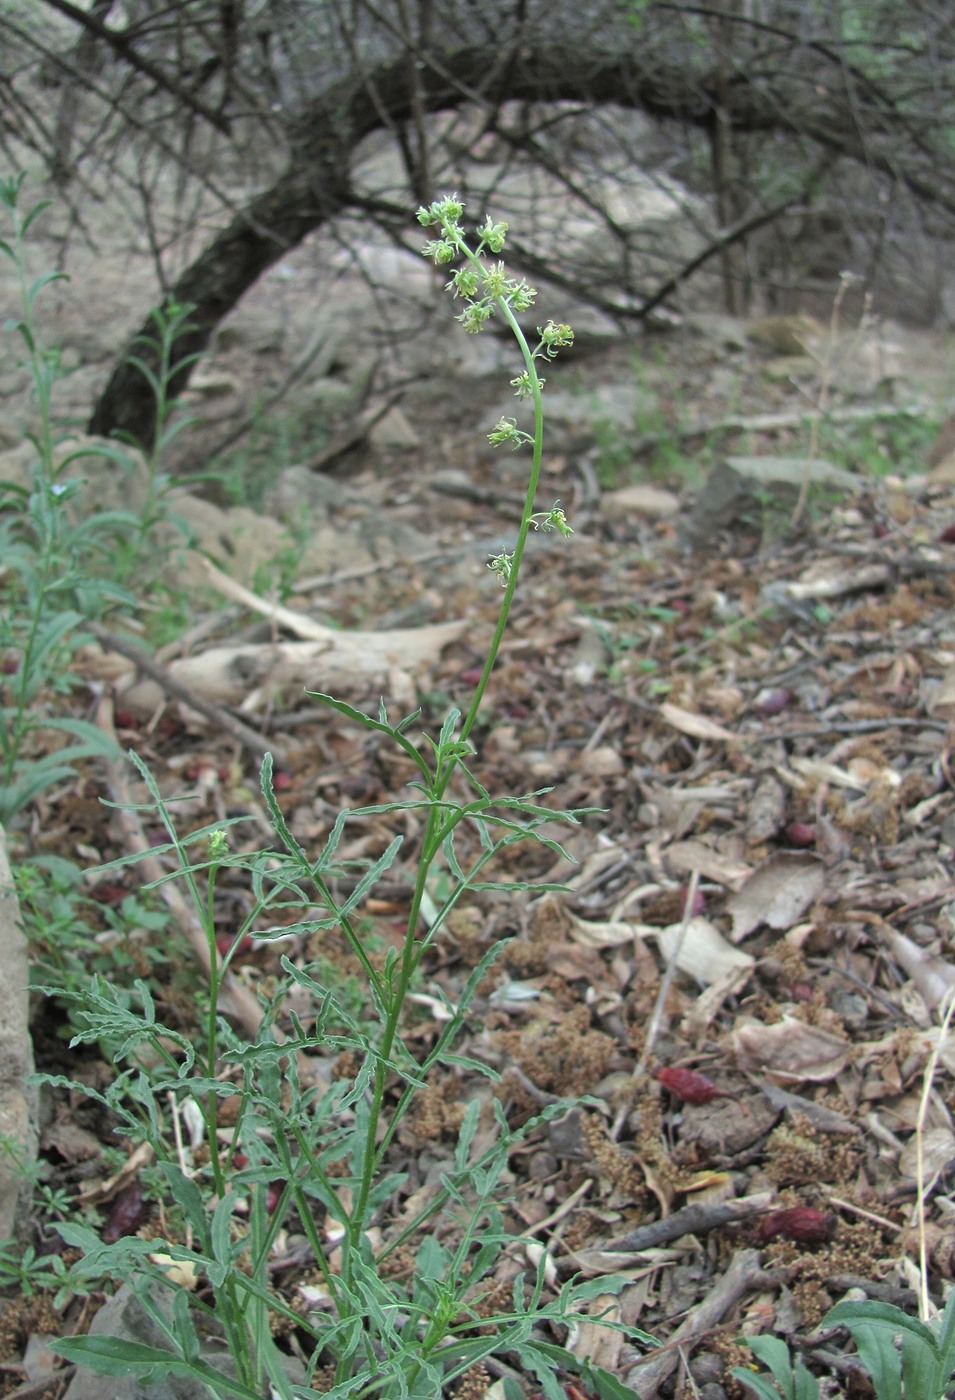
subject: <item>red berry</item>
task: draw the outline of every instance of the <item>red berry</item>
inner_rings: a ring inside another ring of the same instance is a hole
[[[816,829],[814,825],[799,821],[792,821],[785,829],[784,834],[789,845],[799,848],[807,848],[813,846],[816,840]]]
[[[832,1240],[836,1229],[836,1221],[832,1215],[816,1208],[805,1206],[798,1206],[772,1211],[761,1220],[757,1229],[757,1238],[761,1244],[779,1238],[783,1238],[802,1245],[822,1245]]]
[[[654,1071],[654,1076],[669,1092],[682,1101],[695,1105],[703,1105],[718,1097],[733,1097],[726,1092],[720,1089],[704,1075],[694,1070],[677,1067],[661,1067]]]
[[[780,713],[792,703],[795,697],[791,690],[784,688],[768,688],[759,692],[753,703],[753,708],[755,712],[763,716],[772,716]]]

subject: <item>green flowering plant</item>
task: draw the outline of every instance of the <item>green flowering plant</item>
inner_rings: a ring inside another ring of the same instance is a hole
[[[485,220],[472,247],[461,228],[464,205],[452,195],[418,212],[419,221],[436,232],[425,251],[439,265],[457,264],[448,287],[466,305],[458,320],[473,332],[498,315],[510,326],[522,353],[521,395],[534,403],[534,429],[517,442],[532,447],[528,486],[515,546],[490,561],[505,588],[484,665],[465,714],[452,707],[435,736],[419,730],[420,711],[393,722],[383,700],[374,716],[326,694],[314,698],[398,749],[414,773],[409,792],[392,801],[339,812],[319,852],[305,850],[282,811],[268,754],[261,769],[262,793],[276,839],[274,850],[233,854],[219,823],[182,838],[157,782],[139,758],[132,756],[168,841],[150,853],[171,862],[205,935],[209,966],[198,1045],[158,1023],[148,987],[137,983],[134,999],[100,981],[79,998],[77,1039],[106,1044],[127,1068],[103,1100],[124,1133],[148,1141],[186,1229],[173,1240],[124,1239],[108,1246],[83,1225],[63,1223],[62,1237],[84,1253],[74,1272],[77,1288],[105,1275],[128,1280],[165,1340],[160,1347],[102,1335],[60,1341],[60,1354],[109,1375],[192,1377],[214,1396],[282,1400],[434,1400],[490,1356],[507,1355],[550,1400],[564,1400],[562,1375],[574,1373],[603,1400],[636,1400],[617,1376],[548,1339],[549,1328],[569,1328],[580,1310],[625,1286],[623,1276],[550,1283],[544,1257],[511,1281],[510,1297],[498,1303],[496,1270],[516,1245],[504,1218],[510,1155],[539,1125],[571,1106],[559,1101],[513,1131],[498,1100],[490,1101],[494,1132],[478,1132],[482,1098],[470,1097],[454,1148],[429,1199],[401,1195],[406,1175],[394,1169],[392,1145],[421,1092],[438,1071],[497,1079],[496,1070],[454,1048],[503,941],[488,949],[446,1010],[431,1043],[407,1034],[405,1013],[412,987],[462,899],[479,891],[551,891],[553,884],[504,877],[494,862],[517,843],[534,841],[559,857],[567,854],[551,834],[555,823],[578,824],[583,811],[556,811],[542,803],[543,791],[495,796],[475,773],[473,733],[515,596],[523,553],[530,529],[572,533],[559,501],[546,511],[534,511],[544,439],[539,363],[573,342],[569,327],[547,324],[532,347],[516,318],[533,304],[534,291],[499,262],[507,225]],[[273,991],[257,1036],[245,1038],[224,1022],[218,1002],[233,951],[249,933],[262,940],[333,929],[341,931],[367,988],[360,1020],[322,979],[322,964],[281,959],[288,981]],[[358,910],[398,858],[401,833],[369,858],[343,860],[351,824],[371,820],[375,832],[391,813],[401,832],[414,822],[417,846],[403,936],[381,961],[371,956]],[[285,1224],[307,1240],[321,1305],[296,1311],[274,1291],[269,1258]],[[253,894],[221,962],[216,954],[216,887],[227,870],[230,884],[244,878]],[[186,1162],[161,1115],[169,1104],[200,1124],[205,1160]],[[159,1260],[184,1263],[205,1281],[201,1295],[174,1294]],[[228,1367],[217,1361],[196,1325],[211,1318],[228,1349]],[[292,1324],[300,1367],[276,1340]],[[433,1223],[446,1207],[456,1219],[455,1240]],[[315,1010],[306,1024],[286,994],[290,989]],[[414,1249],[414,1268],[395,1267],[397,1251]],[[290,1028],[280,1037],[275,1024],[287,1004]],[[504,1388],[509,1400],[523,1393],[514,1378]],[[234,1103],[227,1123],[220,1110],[223,1097]]]

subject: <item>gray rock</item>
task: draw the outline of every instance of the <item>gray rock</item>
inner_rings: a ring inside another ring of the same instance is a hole
[[[697,548],[712,542],[716,533],[749,516],[755,517],[765,508],[767,496],[778,508],[793,508],[805,477],[812,483],[851,492],[859,486],[858,478],[823,459],[764,457],[731,457],[718,464],[708,476],[680,530],[681,539],[686,547]]]
[[[204,1384],[190,1378],[171,1376],[165,1380],[148,1384],[132,1376],[105,1376],[79,1366],[63,1400],[210,1400],[210,1392]],[[129,1285],[124,1285],[98,1312],[90,1328],[90,1336],[114,1336],[154,1347],[169,1349],[168,1340]],[[220,1350],[215,1364],[220,1365],[223,1359]]]
[[[209,1400],[213,1393],[204,1383],[191,1377],[175,1376],[147,1384],[133,1376],[106,1376],[79,1366],[63,1400]],[[123,1285],[96,1315],[90,1328],[90,1335],[118,1337],[153,1347],[172,1351],[165,1334],[150,1315],[143,1303],[128,1285]],[[234,1374],[231,1359],[221,1343],[212,1340],[204,1343],[200,1350],[201,1359],[221,1373]],[[289,1356],[281,1362],[291,1381],[302,1384],[305,1377],[304,1368],[296,1358]],[[161,1295],[159,1305],[165,1313],[171,1316],[171,1308],[166,1308],[166,1298]]]

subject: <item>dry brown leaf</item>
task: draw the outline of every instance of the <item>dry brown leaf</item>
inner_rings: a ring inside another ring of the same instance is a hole
[[[930,953],[892,927],[886,920],[868,911],[863,911],[861,916],[867,924],[875,930],[879,938],[889,949],[901,968],[913,982],[926,1007],[930,1011],[935,1009],[955,987],[955,966],[939,956]]]
[[[787,801],[787,793],[781,782],[771,774],[765,774],[759,782],[748,804],[746,834],[747,842],[751,845],[761,844],[776,834],[784,824]]]
[[[657,936],[662,956],[668,962],[675,956],[677,968],[692,976],[704,987],[750,971],[755,963],[752,956],[735,948],[725,940],[719,930],[706,917],[698,916],[688,920],[681,943],[682,921],[663,928],[655,928],[648,925],[640,926],[638,931],[644,937]]]
[[[847,1064],[850,1047],[845,1040],[817,1026],[811,1026],[792,1017],[786,1018],[769,1026],[752,1018],[743,1018],[733,1030],[731,1039],[737,1060],[742,1068],[762,1071],[773,1081],[788,1083],[804,1081],[825,1082],[837,1076]]]
[[[738,736],[721,725],[704,716],[684,709],[669,702],[663,702],[659,709],[660,716],[670,725],[690,737],[718,742],[739,743]]]
[[[738,890],[753,873],[753,867],[746,862],[721,853],[700,840],[685,840],[671,845],[666,849],[665,860],[672,870],[688,873],[697,870],[701,878],[721,884],[730,889]]]
[[[593,949],[616,946],[633,941],[635,934],[635,925],[621,921],[587,921],[571,915],[571,936],[576,942]]]
[[[727,900],[727,909],[733,920],[732,940],[737,943],[762,922],[777,930],[789,930],[824,889],[825,869],[819,858],[809,852],[785,852],[779,851],[758,868],[742,888]]]
[[[573,1325],[569,1348],[573,1355],[613,1372],[618,1368],[620,1352],[626,1340],[625,1333],[593,1319],[603,1317],[619,1323],[621,1319],[619,1302],[614,1294],[603,1294],[589,1301],[587,1307],[588,1316]]]
[[[944,1171],[955,1156],[955,1135],[949,1126],[939,1125],[926,1129],[922,1137],[922,1181],[925,1186],[938,1174]],[[914,1133],[900,1155],[898,1165],[901,1175],[913,1180],[918,1180],[918,1148],[917,1137]]]

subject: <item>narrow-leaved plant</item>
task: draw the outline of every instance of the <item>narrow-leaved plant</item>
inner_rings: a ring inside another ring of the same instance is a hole
[[[409,994],[456,906],[472,891],[553,889],[500,876],[497,857],[518,842],[533,841],[563,855],[550,833],[555,822],[578,823],[580,811],[556,812],[542,803],[543,793],[494,795],[474,772],[472,737],[514,599],[527,536],[534,527],[571,532],[560,506],[534,510],[543,443],[542,366],[573,340],[568,326],[549,323],[529,342],[519,321],[535,294],[499,262],[507,225],[485,221],[472,245],[461,228],[462,203],[450,196],[418,212],[419,222],[435,231],[426,253],[448,267],[466,331],[478,331],[496,314],[510,325],[523,359],[512,387],[534,407],[533,431],[502,418],[490,441],[531,448],[529,483],[514,547],[489,561],[504,587],[498,619],[474,694],[464,712],[452,708],[436,736],[421,732],[418,711],[394,722],[382,702],[374,716],[324,694],[320,702],[397,747],[415,775],[409,793],[389,802],[339,812],[318,853],[305,851],[281,809],[268,756],[261,771],[262,792],[277,839],[274,848],[245,855],[230,850],[229,822],[213,824],[184,837],[147,766],[132,756],[168,840],[151,854],[168,860],[204,931],[209,953],[198,1043],[158,1022],[150,988],[141,982],[132,1000],[100,980],[76,997],[77,1042],[97,1042],[124,1071],[101,1098],[124,1134],[152,1144],[168,1193],[166,1238],[129,1237],[107,1245],[88,1227],[64,1224],[60,1234],[84,1255],[71,1276],[76,1288],[92,1288],[106,1277],[128,1281],[160,1332],[162,1344],[103,1334],[58,1343],[63,1356],[110,1375],[191,1376],[216,1397],[292,1400],[436,1400],[478,1364],[500,1357],[509,1400],[520,1400],[515,1367],[551,1400],[564,1400],[561,1373],[574,1372],[603,1400],[623,1400],[634,1395],[618,1378],[560,1344],[577,1311],[623,1284],[612,1276],[554,1285],[545,1250],[532,1263],[504,1222],[509,1156],[538,1124],[570,1106],[559,1102],[514,1131],[495,1097],[470,1088],[455,1148],[435,1181],[403,1201],[404,1174],[393,1170],[397,1132],[438,1070],[496,1079],[494,1070],[454,1048],[501,945],[487,950],[453,1003],[446,1000],[433,1042],[424,1048],[406,1033]],[[321,964],[282,958],[287,981],[270,995],[257,1036],[240,1036],[224,1016],[223,980],[242,939],[315,935],[339,929],[362,972],[367,995],[363,1016],[342,1003],[320,976]],[[370,951],[360,923],[360,906],[399,856],[400,835],[363,862],[341,856],[353,823],[415,813],[420,835],[403,940],[382,959]],[[223,958],[216,957],[217,886],[225,870],[244,879],[252,895]],[[303,1241],[313,1273],[296,1302],[273,1287],[276,1252],[289,1233]],[[275,1339],[283,1330],[294,1335],[294,1347],[282,1349]]]
[[[157,401],[157,434],[146,455],[146,498],[141,511],[102,510],[90,501],[82,473],[83,459],[108,458],[128,475],[143,470],[135,455],[114,443],[71,445],[57,432],[53,396],[62,371],[59,349],[42,345],[37,324],[37,300],[46,288],[66,275],[49,270],[31,279],[28,269],[27,234],[50,204],[44,199],[25,209],[20,205],[24,175],[0,178],[0,212],[9,230],[0,240],[0,253],[15,269],[19,311],[3,330],[19,335],[33,392],[35,424],[26,479],[0,481],[0,824],[6,823],[51,785],[74,777],[76,760],[92,756],[120,757],[113,743],[94,725],[72,715],[59,713],[56,696],[70,689],[69,658],[89,637],[82,624],[113,609],[135,609],[139,604],[124,585],[139,574],[148,535],[163,516],[161,501],[165,479],[158,474],[158,455],[179,428],[169,422],[173,406],[168,383],[179,366],[172,362],[171,348],[184,323],[189,308],[174,307],[156,315],[158,371],[144,369]],[[51,740],[51,730],[67,736],[59,748]]]
[[[949,1293],[943,1313],[931,1322],[923,1322],[894,1305],[871,1299],[838,1302],[822,1319],[822,1328],[846,1327],[856,1343],[859,1359],[870,1375],[875,1400],[944,1400],[955,1374],[955,1288]],[[778,1337],[762,1336],[745,1339],[753,1353],[770,1368],[776,1382],[775,1388],[768,1378],[743,1367],[733,1369],[732,1375],[765,1400],[819,1400],[819,1383],[798,1359],[793,1365],[785,1342]]]

